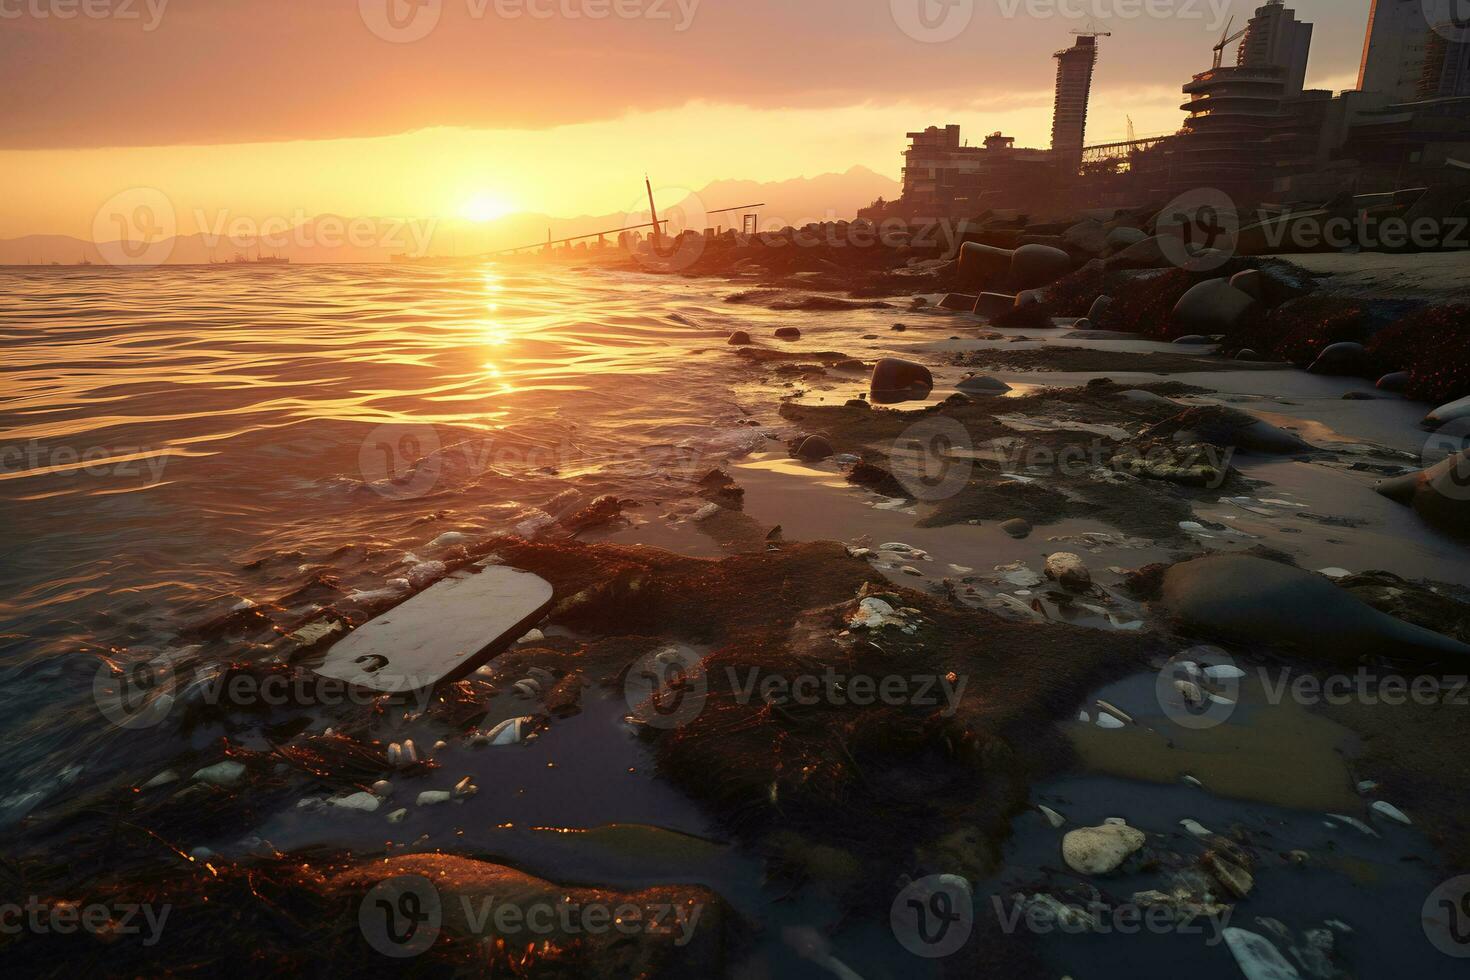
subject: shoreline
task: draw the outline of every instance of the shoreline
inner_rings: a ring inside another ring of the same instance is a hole
[[[411,719],[337,708],[293,712],[309,725],[292,735],[197,745],[172,766],[178,781],[148,786],[152,772],[82,793],[28,819],[20,829],[33,861],[70,838],[80,876],[117,858],[104,816],[126,809],[138,851],[111,881],[117,895],[142,886],[176,895],[191,936],[217,925],[212,907],[266,916],[243,889],[252,876],[280,903],[311,912],[308,926],[270,951],[286,963],[312,960],[299,938],[321,943],[355,913],[372,868],[414,868],[414,852],[435,853],[449,893],[485,894],[510,886],[533,897],[555,884],[595,888],[606,902],[699,902],[714,913],[691,950],[640,934],[631,960],[616,960],[603,941],[536,952],[532,965],[610,976],[633,963],[657,976],[810,955],[812,934],[829,956],[865,970],[845,948],[870,951],[879,972],[920,963],[900,949],[873,951],[903,880],[958,874],[975,890],[977,936],[943,970],[1002,966],[1018,977],[1078,968],[1078,949],[1000,930],[986,896],[1021,891],[1071,902],[1088,879],[1056,868],[1062,835],[1113,816],[1145,831],[1148,841],[1121,871],[1092,879],[1122,899],[1155,891],[1175,913],[1239,905],[1240,920],[1307,902],[1317,917],[1271,937],[1284,950],[1309,943],[1301,930],[1344,916],[1371,930],[1370,899],[1334,913],[1329,883],[1410,854],[1417,870],[1383,888],[1412,893],[1432,853],[1447,876],[1470,868],[1463,845],[1465,786],[1451,748],[1468,731],[1436,712],[1294,711],[1281,728],[1267,703],[1241,693],[1243,722],[1229,752],[1210,749],[1236,724],[1186,736],[1146,680],[1211,638],[1172,619],[1147,581],[1162,566],[1212,552],[1283,556],[1446,633],[1469,608],[1463,547],[1372,489],[1382,477],[1417,468],[1420,410],[1398,396],[1343,400],[1369,383],[1233,362],[1157,340],[1073,337],[1074,326],[1002,326],[897,294],[887,307],[834,296],[818,278],[776,277],[789,316],[804,335],[745,347],[781,356],[730,357],[733,390],[767,440],[755,453],[733,456],[662,515],[631,507],[613,524],[526,540],[496,534],[465,542],[446,568],[491,554],[548,577],[558,601],[544,629]],[[1240,453],[1216,487],[1132,475],[1111,466],[1118,445],[1162,440],[1145,434],[1189,411],[1207,412],[1224,449],[1249,412],[1308,444],[1281,454]],[[802,706],[776,711],[737,699],[742,671],[784,677],[799,665],[857,676],[963,674],[974,699],[947,718],[934,705]],[[622,732],[620,689],[631,666],[668,643],[688,651],[714,705],[681,729]],[[951,420],[969,440],[971,470],[947,498],[908,499],[855,486],[849,454],[891,477],[880,489],[904,491],[895,447],[917,422]],[[873,363],[885,356],[919,359],[934,371],[933,396],[887,408],[850,405]],[[675,826],[558,849],[487,832],[486,822],[562,827],[583,834],[635,820],[640,805],[647,820],[673,811]],[[1332,675],[1360,665],[1254,638],[1230,645],[1242,665]],[[616,799],[613,766],[631,779],[627,800],[591,805],[592,791],[551,790],[552,809],[519,803],[500,786],[534,787],[559,765]],[[475,749],[465,727],[534,712],[535,744]],[[1302,836],[1326,815],[1303,810],[1353,802],[1375,838],[1345,823],[1319,837],[1283,840],[1282,816]],[[386,743],[411,733],[424,747],[446,741],[432,763],[397,773],[387,764]],[[1342,969],[1382,963],[1393,944],[1337,931]],[[414,805],[415,791],[446,788],[469,770],[479,793],[441,808]],[[1263,767],[1296,737],[1312,748],[1292,779],[1262,780]],[[1046,558],[1073,553],[1091,572],[1085,589],[1046,581]],[[811,916],[788,917],[762,895],[762,881],[780,881],[813,903]],[[487,947],[460,921],[439,962],[477,963]],[[359,939],[330,941],[342,973],[377,962]],[[1153,817],[1145,797],[1222,831],[1202,836]],[[955,387],[974,369],[1015,387],[1002,395],[959,394]],[[1437,581],[1438,591],[1353,581],[1373,569]],[[372,795],[378,778],[394,784],[369,813],[338,811],[332,801]],[[301,671],[313,652],[240,667],[240,674]],[[238,781],[218,785],[188,774],[223,761],[239,763]],[[511,688],[536,669],[556,683],[528,702]],[[1101,446],[1074,474],[1056,469],[1060,450]],[[1392,801],[1415,821],[1404,829],[1370,811],[1374,800]],[[854,626],[869,598],[886,604],[892,623]],[[827,458],[799,461],[794,451],[812,434],[831,443]],[[1449,674],[1455,665],[1370,661],[1375,668]],[[489,962],[507,962],[526,936],[500,933]],[[1219,895],[1242,871],[1260,882],[1226,903]],[[1228,976],[1229,954],[1213,948],[1204,974]],[[1032,530],[1018,539],[1000,525],[1024,514]],[[1397,937],[1419,907],[1393,910]],[[391,807],[406,810],[401,833],[383,821]],[[1232,808],[1241,799],[1272,807],[1268,816]],[[1148,955],[1178,958],[1177,935]],[[504,771],[500,752],[536,760]],[[1017,441],[1048,454],[1017,455]],[[1066,787],[1092,779],[1087,797]]]

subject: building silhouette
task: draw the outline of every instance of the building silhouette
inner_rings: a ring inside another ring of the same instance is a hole
[[[1091,85],[1098,54],[1096,34],[1081,34],[1071,48],[1056,52],[1054,56],[1057,62],[1054,111],[1051,146],[1059,167],[1066,173],[1076,173],[1081,165]]]

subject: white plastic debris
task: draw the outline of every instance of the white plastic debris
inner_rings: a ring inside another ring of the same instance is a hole
[[[166,769],[156,775],[144,784],[142,788],[146,789],[153,788],[178,781],[180,777],[178,773],[173,769]]]
[[[891,605],[882,599],[869,597],[861,600],[857,613],[850,619],[848,625],[855,628],[877,629],[889,625],[902,625],[904,621]]]
[[[1223,929],[1223,935],[1230,951],[1247,980],[1299,980],[1300,975],[1281,954],[1271,942],[1261,935],[1235,927]]]
[[[1372,810],[1390,819],[1405,825],[1412,825],[1410,818],[1399,809],[1386,801],[1378,800],[1371,805]]]
[[[193,779],[218,786],[231,786],[238,782],[245,772],[245,766],[237,761],[228,760],[197,770],[193,775]]]

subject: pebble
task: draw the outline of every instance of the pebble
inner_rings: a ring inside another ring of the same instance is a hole
[[[438,790],[422,791],[418,796],[416,801],[417,805],[422,806],[435,805],[448,802],[452,799],[452,794],[448,791]]]
[[[517,642],[521,644],[537,643],[542,642],[546,639],[545,635],[541,629],[533,629],[523,636]]]
[[[702,522],[715,516],[723,509],[717,504],[711,503],[702,507],[692,515],[691,520],[698,522]]]
[[[899,569],[902,573],[917,577],[923,577],[923,572],[911,566],[903,566]]]
[[[448,547],[467,543],[471,540],[469,535],[459,532],[445,532],[434,539],[429,543],[429,547],[435,549]]]
[[[1179,822],[1189,833],[1197,837],[1205,837],[1211,835],[1211,831],[1193,819],[1185,818]]]
[[[472,777],[467,776],[463,778],[454,786],[453,791],[454,796],[460,798],[466,798],[473,795],[478,792],[478,787],[473,784]]]
[[[1001,523],[1000,528],[1006,533],[1012,537],[1018,539],[1025,539],[1032,531],[1032,527],[1030,523],[1024,519],[1018,518],[1014,518]]]
[[[750,335],[745,331],[733,331],[726,342],[730,345],[745,346],[751,345],[752,341]]]
[[[1065,819],[1059,812],[1047,806],[1038,804],[1038,809],[1044,817],[1053,828],[1059,828],[1064,825]]]
[[[205,861],[215,856],[215,852],[208,847],[200,846],[190,850],[190,857],[196,860]]]
[[[406,818],[408,811],[406,808],[399,808],[387,814],[387,820],[391,823],[400,823]]]
[[[1091,587],[1092,581],[1090,573],[1078,555],[1059,551],[1047,557],[1044,568],[1044,572],[1047,578],[1057,581],[1065,588],[1071,591],[1084,591]]]
[[[392,785],[390,781],[386,780],[378,780],[372,784],[371,788],[373,793],[380,797],[389,796],[392,792]]]
[[[375,812],[381,804],[381,799],[369,792],[358,792],[345,797],[328,799],[325,803],[330,807],[368,812]]]
[[[1078,873],[1088,875],[1103,875],[1113,872],[1130,856],[1142,848],[1146,840],[1145,833],[1124,824],[1110,824],[1074,830],[1065,835],[1062,842],[1062,855],[1067,866]]]
[[[781,327],[774,330],[774,336],[780,339],[786,339],[790,340],[799,339],[802,335],[800,329],[793,327]]]

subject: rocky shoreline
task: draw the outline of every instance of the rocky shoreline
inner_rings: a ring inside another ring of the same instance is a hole
[[[218,705],[198,685],[170,690],[182,752],[165,768],[73,789],[14,828],[10,887],[84,905],[168,902],[172,926],[155,946],[119,925],[97,932],[84,956],[105,975],[203,972],[222,950],[243,966],[356,975],[387,964],[361,911],[386,879],[432,880],[446,909],[416,967],[538,976],[905,975],[1075,976],[1106,949],[1145,975],[1187,950],[1204,976],[1350,977],[1406,958],[1418,976],[1452,975],[1457,964],[1419,933],[1412,957],[1398,946],[1436,883],[1469,872],[1465,710],[1453,699],[1470,650],[1470,576],[1463,535],[1470,493],[1422,449],[1421,417],[1445,441],[1468,409],[1419,410],[1403,393],[1449,403],[1470,393],[1469,307],[1427,301],[1410,310],[1315,289],[1312,277],[1279,261],[1191,254],[1174,267],[1136,215],[1088,236],[1062,228],[1050,255],[980,226],[952,262],[902,249],[707,256],[682,271],[739,284],[726,303],[789,313],[785,334],[710,337],[765,443],[687,478],[662,514],[613,497],[581,502],[505,534],[435,539],[437,556],[404,584],[330,609],[327,632],[280,618],[298,593],[187,630],[223,683],[299,682],[333,639],[459,567],[489,558],[542,575],[556,591],[547,621],[491,664],[420,702],[329,698],[314,688],[266,710]],[[687,824],[601,825],[591,789],[553,825],[511,816],[536,777],[504,760],[535,755],[537,769],[599,764]],[[515,905],[670,911],[668,930],[559,922],[540,932],[464,912],[485,898]],[[898,917],[912,894],[923,908],[970,904],[965,943],[938,957]],[[76,937],[50,932],[1,941],[9,963],[42,975],[77,956]],[[1155,918],[1154,947],[1107,932],[1123,912]],[[1345,702],[1279,691],[1360,677]],[[1429,700],[1383,698],[1387,681],[1433,690]],[[522,831],[567,839],[565,861],[549,843],[514,843]],[[1377,940],[1375,881],[1392,908]],[[981,316],[985,296],[1010,296],[1009,308]],[[1334,888],[1360,893],[1334,913]]]

